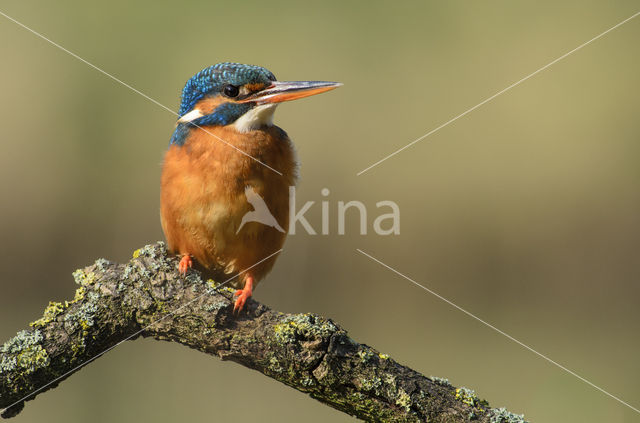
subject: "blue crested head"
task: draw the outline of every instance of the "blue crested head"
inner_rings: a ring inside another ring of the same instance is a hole
[[[191,130],[198,127],[209,126],[224,126],[233,124],[238,132],[248,132],[271,124],[273,113],[278,103],[324,92],[335,88],[341,84],[331,82],[311,81],[279,82],[269,70],[259,66],[224,62],[205,68],[189,79],[182,90],[178,124],[171,139],[171,144],[184,145]]]
[[[275,76],[271,72],[264,68],[259,66],[225,62],[208,67],[202,70],[189,79],[182,90],[181,103],[179,113],[180,117],[193,109],[197,102],[207,96],[220,94],[226,85],[231,85],[236,87],[240,87],[248,84],[262,84],[265,86],[270,85],[272,81],[276,81]]]

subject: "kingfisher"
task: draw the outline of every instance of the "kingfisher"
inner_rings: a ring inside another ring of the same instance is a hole
[[[234,312],[240,312],[260,280],[271,270],[284,243],[289,223],[289,187],[296,184],[298,167],[294,146],[285,131],[273,124],[273,114],[279,103],[322,93],[340,87],[341,83],[322,81],[278,81],[270,71],[259,66],[225,62],[205,68],[189,79],[182,90],[178,121],[163,160],[161,183],[161,222],[169,251],[181,257],[178,269],[183,276],[194,264],[212,278],[226,277],[236,289]],[[266,215],[266,219],[255,218]]]

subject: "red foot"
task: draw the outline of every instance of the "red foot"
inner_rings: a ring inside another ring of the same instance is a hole
[[[247,300],[252,296],[253,282],[253,277],[247,275],[244,288],[241,290],[237,290],[234,295],[238,297],[236,300],[234,307],[234,313],[239,313],[243,308]]]
[[[189,254],[185,255],[183,255],[178,266],[179,271],[183,276],[187,274],[188,269],[192,267],[193,266],[193,262]]]

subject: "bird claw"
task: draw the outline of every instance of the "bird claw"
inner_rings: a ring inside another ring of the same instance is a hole
[[[183,255],[179,263],[178,268],[180,274],[184,276],[185,276],[189,268],[193,267],[193,262],[190,256],[188,255]]]
[[[234,314],[239,314],[240,312],[243,308],[246,302],[246,300],[250,297],[247,295],[242,295],[243,291],[239,290],[239,291],[235,293],[235,296],[239,296],[238,297],[235,302],[233,312],[234,310]]]
[[[234,307],[234,314],[239,314],[242,310],[246,302],[252,295],[253,282],[253,278],[250,277],[246,280],[244,288],[235,292],[234,296],[238,297],[235,302]]]

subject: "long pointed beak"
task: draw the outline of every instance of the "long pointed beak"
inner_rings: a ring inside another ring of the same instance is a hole
[[[240,101],[240,103],[253,102],[260,104],[278,103],[306,97],[318,94],[335,89],[343,85],[343,84],[335,82],[319,81],[274,81],[273,84],[265,89],[255,93]]]

